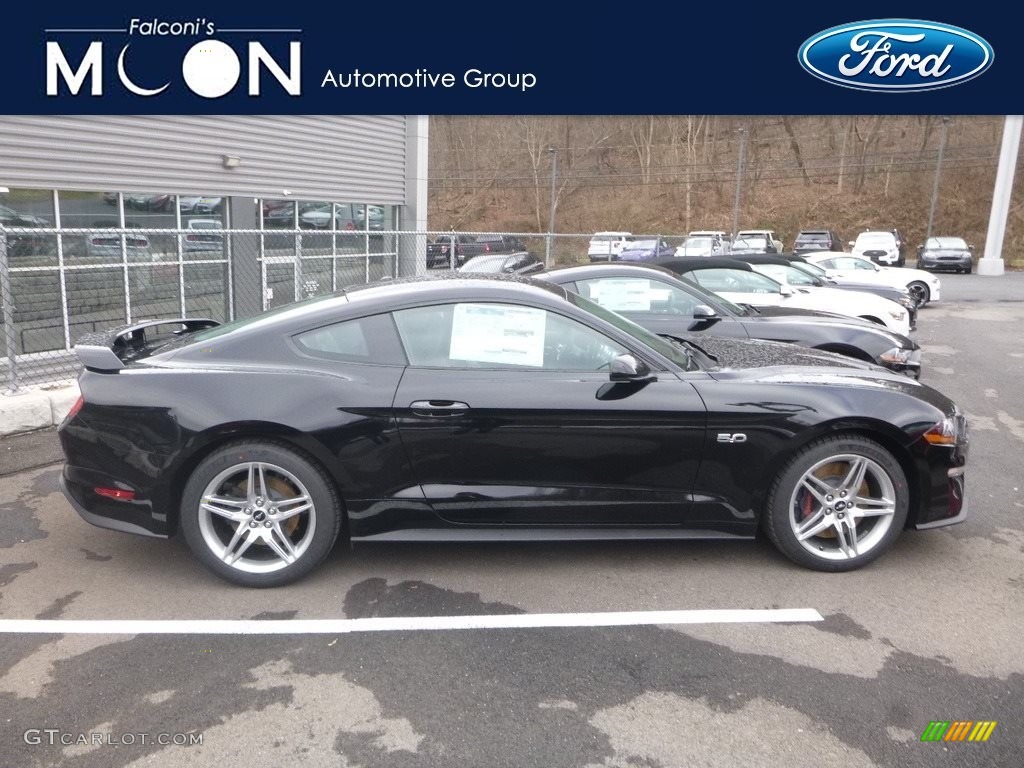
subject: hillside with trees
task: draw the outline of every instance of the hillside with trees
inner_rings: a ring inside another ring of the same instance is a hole
[[[800,228],[831,227],[849,240],[865,228],[901,228],[912,248],[924,240],[941,148],[942,161],[932,235],[961,235],[983,252],[1003,122],[999,116],[829,116],[825,117],[617,116],[434,116],[430,125],[429,226],[434,229],[546,232],[551,198],[552,161],[557,153],[555,231],[587,233],[605,229],[678,235],[694,229],[732,229],[737,178],[740,182],[739,228],[774,228],[789,246]],[[1024,156],[1021,152],[1004,251],[1006,261],[1024,267]]]

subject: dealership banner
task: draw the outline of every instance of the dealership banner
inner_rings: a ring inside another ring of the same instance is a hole
[[[634,114],[1019,113],[1024,53],[1006,6],[973,3],[723,4],[522,3],[495,5],[461,2],[406,4],[103,3],[54,4],[20,4],[6,10],[0,52],[5,76],[2,111],[7,114],[312,114],[404,113],[497,114]]]

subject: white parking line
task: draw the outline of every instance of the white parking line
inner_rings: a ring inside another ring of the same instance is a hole
[[[279,634],[332,634],[370,632],[485,629],[517,629],[736,623],[814,622],[824,620],[819,611],[809,608],[791,609],[722,609],[583,613],[517,614],[341,619],[252,620],[66,620],[10,619],[0,620],[0,634],[184,634],[207,635],[232,634],[264,635]]]

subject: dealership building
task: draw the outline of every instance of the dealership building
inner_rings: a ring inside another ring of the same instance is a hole
[[[6,284],[2,357],[9,367],[11,353],[21,358],[23,372],[32,368],[32,356],[65,353],[83,332],[150,317],[207,316],[223,321],[375,278],[418,273],[424,269],[425,245],[422,237],[394,235],[395,230],[426,230],[428,120],[425,116],[0,116],[0,225],[16,229],[0,242],[0,276]]]

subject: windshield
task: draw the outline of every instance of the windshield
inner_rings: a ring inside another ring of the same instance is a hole
[[[967,250],[967,244],[962,238],[950,237],[934,237],[927,240],[926,248],[931,249],[944,249]]]
[[[884,246],[891,247],[895,246],[895,238],[891,233],[879,232],[877,233],[865,233],[858,236],[856,243],[856,247],[875,246]]]
[[[654,249],[657,244],[657,240],[638,240],[630,243],[625,247],[630,250],[645,249]]]
[[[639,340],[660,354],[686,370],[699,370],[699,366],[695,362],[686,347],[674,344],[624,317],[601,306],[573,292],[567,292],[567,298],[574,304],[607,322],[621,331]]]
[[[459,272],[494,273],[501,272],[509,257],[505,255],[497,256],[480,256],[472,258],[466,262],[463,266],[458,269]]]
[[[732,251],[743,250],[764,250],[767,246],[767,239],[763,237],[747,237],[749,238],[739,239],[734,242],[732,246]]]
[[[704,249],[711,248],[714,244],[714,240],[709,237],[691,237],[686,240],[685,244],[685,248],[690,249]]]

